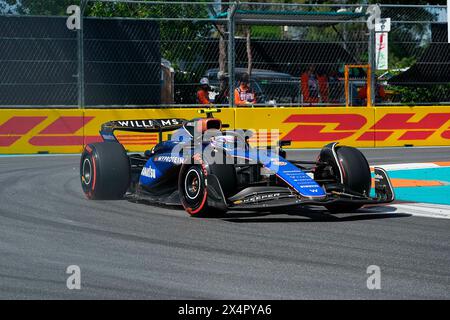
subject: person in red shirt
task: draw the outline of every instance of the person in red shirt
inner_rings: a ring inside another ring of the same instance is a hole
[[[366,84],[358,90],[357,101],[359,104],[363,105],[367,104],[367,84]],[[386,99],[386,94],[384,89],[382,85],[377,84],[376,87],[377,93],[376,91],[375,98],[376,102],[380,103],[381,102]]]
[[[210,89],[209,82],[208,78],[205,77],[200,80],[200,88],[197,92],[197,103],[206,105],[211,103],[209,97],[209,91]]]
[[[235,89],[234,96],[235,104],[240,106],[245,105],[252,105],[256,103],[256,95],[254,91],[249,87],[249,76],[247,73],[243,73],[241,77],[239,82],[239,86]]]
[[[319,85],[317,77],[315,70],[315,66],[310,66],[301,76],[301,89],[303,97],[303,101],[306,103],[319,103]]]

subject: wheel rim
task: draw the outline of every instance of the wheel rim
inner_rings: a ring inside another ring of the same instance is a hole
[[[87,158],[83,161],[82,172],[82,179],[84,184],[89,185],[91,181],[92,177],[92,167],[89,158]]]
[[[200,194],[201,186],[201,180],[200,175],[197,170],[193,169],[190,169],[186,175],[185,180],[185,193],[187,198],[191,200],[193,200],[197,199],[198,195]]]

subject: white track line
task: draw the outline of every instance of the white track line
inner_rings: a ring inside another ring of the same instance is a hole
[[[390,204],[389,207],[396,209],[396,213],[401,213],[410,214],[414,216],[445,219],[450,219],[450,205],[445,205],[426,203],[406,203],[404,204]],[[443,167],[435,163],[406,163],[402,164],[391,164],[375,166],[373,167],[380,167],[388,171],[399,170],[423,169],[426,168],[436,168]]]
[[[385,164],[377,166],[382,168],[388,171],[399,170],[423,169],[428,168],[437,168],[442,167],[437,164],[433,163],[404,163],[400,164]]]
[[[390,204],[384,207],[378,206],[370,207],[370,210],[379,211],[380,213],[385,212],[386,207],[394,209],[392,213],[403,214],[409,214],[415,216],[433,218],[446,219],[450,219],[450,206],[446,205],[442,205],[426,203],[411,203],[399,204],[393,203],[395,204]]]

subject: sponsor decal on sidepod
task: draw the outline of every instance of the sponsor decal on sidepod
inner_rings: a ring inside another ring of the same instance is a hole
[[[156,178],[156,170],[150,167],[144,167],[142,170],[141,175],[147,177],[154,179]]]

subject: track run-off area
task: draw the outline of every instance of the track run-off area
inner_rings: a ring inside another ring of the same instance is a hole
[[[51,299],[173,299],[421,299],[450,298],[450,147],[436,148],[405,148],[361,149],[371,164],[385,167],[392,178],[397,198],[394,204],[367,207],[352,213],[330,215],[325,209],[313,207],[271,213],[231,212],[226,216],[215,218],[191,218],[180,208],[157,206],[124,200],[110,201],[88,201],[82,193],[79,176],[79,155],[1,156],[0,164],[0,298]],[[72,265],[80,266],[81,274],[81,290],[69,290],[65,284],[69,275],[65,270]],[[374,265],[380,267],[381,289],[371,290],[367,286],[367,268]],[[288,152],[288,159],[314,160],[319,150],[297,150]]]

